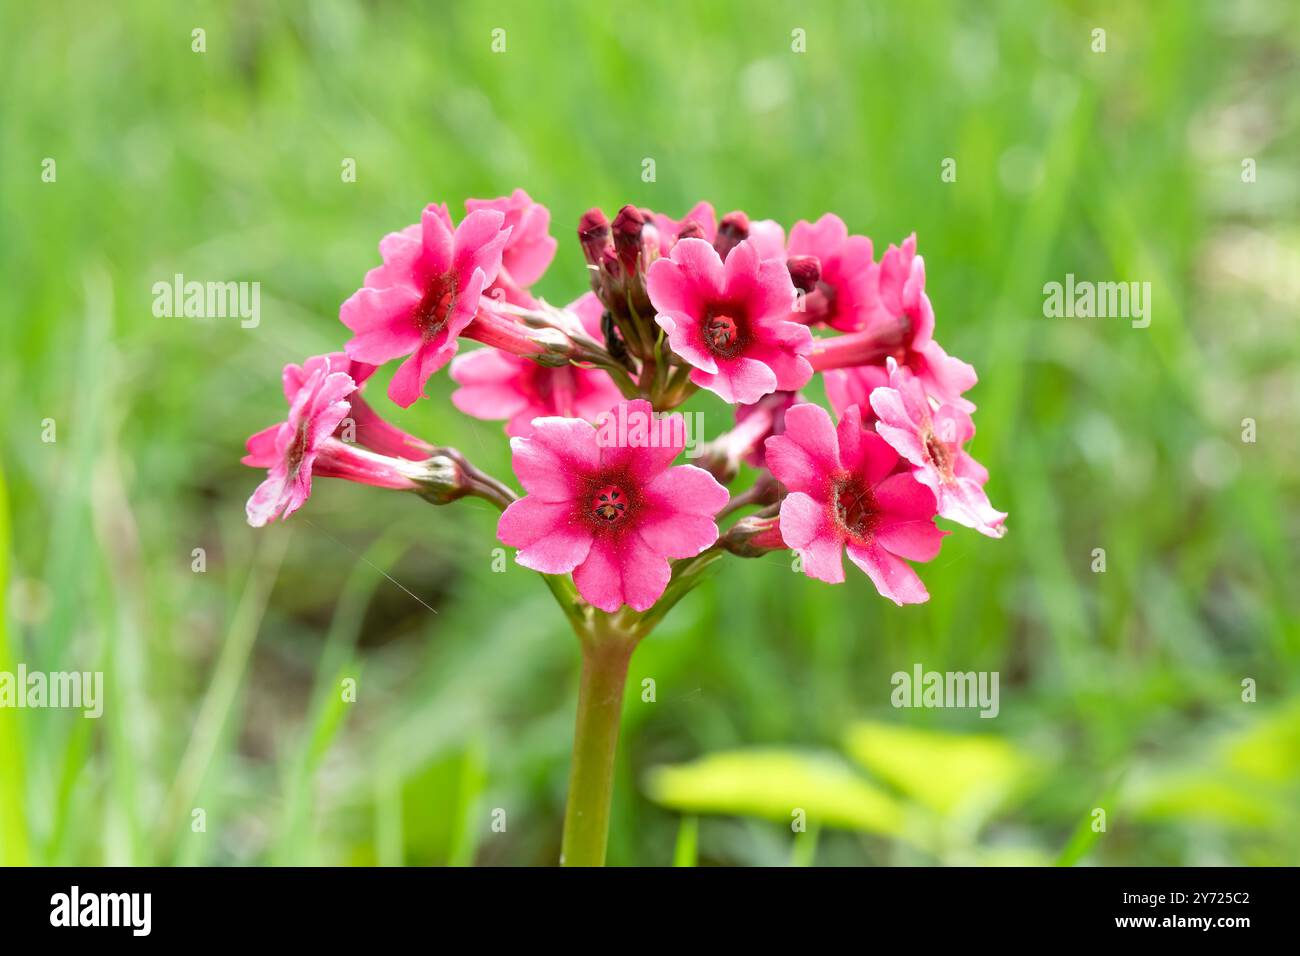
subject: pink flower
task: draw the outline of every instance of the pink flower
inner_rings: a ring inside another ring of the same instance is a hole
[[[657,246],[659,256],[667,257],[677,243],[679,234],[691,224],[695,224],[688,229],[688,234],[702,239],[711,244],[715,241],[717,234],[717,220],[715,212],[711,204],[705,201],[700,201],[680,220],[675,220],[663,214],[644,209],[646,224],[643,233],[644,240]]]
[[[824,323],[842,331],[857,331],[865,327],[875,308],[875,269],[871,240],[863,236],[850,236],[844,222],[836,215],[827,213],[814,223],[799,221],[791,230],[787,250],[789,256],[816,256],[820,265],[820,278],[805,298],[803,315],[808,323]]]
[[[901,248],[891,245],[882,257],[879,268],[875,311],[862,335],[863,339],[881,347],[920,378],[928,393],[942,403],[950,404],[969,413],[976,407],[961,395],[979,381],[972,366],[947,354],[932,338],[935,320],[932,306],[925,292],[925,272],[923,258],[915,254],[916,242],[914,233],[906,239]],[[869,390],[889,383],[882,357],[871,363],[876,366],[874,371],[859,371],[863,386]],[[814,367],[831,368],[814,358]]]
[[[451,378],[461,386],[451,396],[452,403],[463,413],[485,420],[507,419],[506,433],[512,436],[526,436],[532,433],[532,419],[542,417],[579,418],[590,421],[619,402],[622,394],[604,371],[569,366],[551,367],[493,348],[485,348],[456,357],[450,368]],[[599,342],[603,337],[600,326],[603,307],[595,294],[589,292],[567,308],[577,314],[586,332]]]
[[[344,347],[349,358],[376,365],[401,356],[410,356],[396,371],[388,390],[389,397],[399,406],[408,407],[419,398],[429,377],[449,361],[458,348],[457,337],[474,318],[482,291],[497,278],[503,249],[512,232],[503,226],[505,214],[492,208],[470,212],[455,231],[445,205],[430,205],[423,211],[422,223],[388,235],[379,244],[384,264],[367,273],[364,286],[343,303],[339,317],[355,334]]]
[[[824,408],[804,403],[786,412],[784,434],[766,440],[766,462],[773,475],[790,490],[780,508],[780,533],[785,542],[800,555],[806,575],[831,583],[844,581],[842,551],[869,576],[881,594],[898,604],[925,602],[929,595],[917,574],[903,559],[928,562],[938,554],[943,534],[934,524],[936,505],[934,493],[907,473],[891,474],[899,457],[880,435],[862,430],[857,408],[849,408],[836,429]]]
[[[743,241],[730,252],[725,263],[707,241],[687,238],[677,242],[669,259],[657,259],[648,270],[647,285],[650,299],[658,313],[656,321],[666,331],[672,350],[692,366],[691,381],[732,403],[750,404],[776,390],[794,391],[810,380],[813,369],[803,356],[812,348],[812,336],[804,325],[788,320],[794,304],[794,288],[784,263],[777,259],[761,259],[751,242]]]
[[[973,436],[975,430],[968,413],[951,405],[942,405],[934,412],[919,380],[908,370],[890,359],[890,387],[877,388],[871,395],[871,404],[880,418],[875,429],[913,468],[913,475],[936,494],[939,515],[993,537],[1001,537],[1005,532],[1004,521],[1007,515],[992,508],[983,486],[987,482],[988,472],[963,449],[962,444]]]
[[[399,471],[399,462],[352,447],[332,436],[350,411],[349,398],[358,386],[347,372],[332,371],[329,357],[321,356],[303,366],[287,365],[282,376],[289,407],[288,420],[256,433],[248,439],[244,464],[268,469],[268,475],[246,503],[248,523],[256,528],[297,511],[310,496],[313,473],[328,477],[341,477],[382,487],[407,489],[416,487],[414,482]]]
[[[618,405],[610,420],[642,422],[642,433],[674,436],[658,445],[602,442],[592,424],[573,418],[538,418],[531,437],[512,437],[513,468],[528,494],[507,507],[498,524],[498,539],[519,549],[516,559],[523,566],[548,574],[572,574],[580,596],[596,607],[611,613],[625,603],[638,611],[649,609],[663,593],[670,578],[669,559],[691,557],[712,546],[719,535],[713,516],[728,502],[728,492],[706,472],[692,465],[670,466],[684,446],[685,427],[679,416],[667,416],[674,428],[651,423],[652,405],[642,399]]]
[[[381,418],[361,396],[362,387],[378,367],[350,359],[345,353],[337,352],[308,358],[301,366],[292,365],[285,366],[282,378],[287,401],[291,401],[317,367],[326,367],[327,371],[347,373],[358,388],[348,397],[349,413],[335,431],[335,436],[346,442],[351,442],[383,455],[417,461],[427,459],[433,452],[433,447],[426,442],[405,432]]]
[[[529,308],[533,303],[532,297],[522,291],[540,279],[552,261],[558,243],[549,233],[550,212],[544,205],[534,202],[523,189],[516,189],[510,196],[487,200],[467,199],[465,205],[469,214],[481,209],[497,210],[504,215],[504,225],[512,230],[502,252],[501,271],[487,292],[490,296],[499,288],[506,300]]]

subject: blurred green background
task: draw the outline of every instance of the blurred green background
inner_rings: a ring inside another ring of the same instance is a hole
[[[523,568],[493,571],[495,513],[484,503],[434,509],[414,498],[328,480],[284,527],[247,528],[242,505],[260,476],[238,464],[246,435],[282,417],[280,366],[343,344],[337,305],[359,285],[384,233],[414,221],[424,203],[501,195],[520,185],[551,208],[560,250],[540,293],[566,303],[586,288],[574,227],[584,208],[633,202],[679,215],[699,198],[788,224],[833,210],[882,248],[916,230],[944,347],[978,367],[975,455],[991,469],[990,499],[1011,514],[1002,542],[960,531],[921,572],[934,598],[926,606],[895,609],[855,570],[836,588],[792,574],[787,556],[725,561],[639,650],[632,664],[610,849],[612,864],[953,863],[1294,864],[1300,861],[1300,595],[1296,582],[1300,369],[1300,10],[1283,0],[1231,3],[654,3],[53,3],[0,9],[0,282],[0,402],[4,411],[0,670],[104,670],[108,702],[101,721],[58,710],[0,710],[0,863],[552,864],[557,858],[576,688],[577,645],[541,583]],[[381,399],[389,367],[369,391],[389,418],[508,477],[503,432],[452,410],[445,373],[406,414]],[[919,662],[928,669],[1000,672],[1001,714],[891,708],[889,675]],[[261,325],[152,316],[152,284],[180,272],[193,279],[262,282]],[[1071,272],[1081,279],[1151,282],[1154,320],[1044,318],[1042,286]],[[711,434],[727,426],[724,407],[697,396]],[[808,831],[792,834],[791,807],[806,811]],[[357,702],[340,700],[345,677],[357,680]],[[206,29],[206,53],[192,52],[192,29]]]

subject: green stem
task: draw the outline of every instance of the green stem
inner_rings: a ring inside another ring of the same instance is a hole
[[[583,657],[570,779],[562,843],[561,864],[565,866],[601,866],[605,863],[616,753],[627,672],[636,641],[612,617],[596,612],[585,635],[580,634]]]

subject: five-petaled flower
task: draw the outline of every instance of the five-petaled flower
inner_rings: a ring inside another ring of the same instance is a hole
[[[408,355],[391,380],[387,394],[396,404],[407,408],[422,395],[426,381],[457,352],[458,337],[478,312],[480,296],[497,277],[504,248],[511,234],[502,211],[487,208],[471,211],[455,229],[445,205],[430,205],[424,211],[421,223],[384,237],[379,246],[384,264],[367,273],[364,286],[342,304],[340,318],[355,334],[345,347],[348,357],[374,365]]]
[[[876,433],[863,430],[856,406],[845,411],[837,429],[827,412],[818,405],[801,404],[786,411],[784,433],[766,440],[766,462],[775,477],[790,490],[780,507],[780,533],[786,544],[800,555],[806,575],[831,583],[844,582],[843,552],[870,577],[880,594],[899,605],[928,601],[929,592],[906,560],[927,562],[937,556],[944,533],[934,525],[936,506],[934,493],[909,473],[894,473],[899,455]]]
[[[951,405],[941,405],[933,411],[920,381],[908,370],[889,359],[890,386],[878,388],[871,393],[870,401],[879,419],[875,426],[878,433],[913,466],[913,475],[936,494],[939,515],[993,537],[1002,537],[1006,514],[993,509],[983,486],[988,481],[988,471],[964,450],[963,443],[973,437],[975,430],[969,414]]]
[[[751,404],[777,389],[793,392],[807,383],[813,370],[804,356],[812,349],[812,336],[806,326],[790,320],[796,295],[784,262],[774,258],[763,259],[748,239],[732,248],[724,263],[714,247],[702,239],[688,238],[677,241],[669,258],[656,260],[648,270],[647,283],[650,299],[658,313],[656,321],[666,331],[672,351],[692,366],[690,381],[732,403]]]
[[[300,366],[291,364],[283,368],[282,379],[289,410],[287,420],[255,433],[247,441],[247,454],[242,460],[245,465],[268,469],[268,475],[248,500],[246,510],[249,524],[258,527],[296,512],[311,495],[313,474],[348,479],[385,488],[414,489],[417,485],[403,470],[402,460],[389,458],[349,445],[334,435],[351,411],[350,399],[358,385],[346,371],[335,370],[343,364],[330,356],[317,356]]]
[[[516,560],[523,566],[547,574],[572,574],[578,593],[594,607],[613,613],[626,603],[638,612],[649,609],[663,593],[670,579],[669,559],[693,557],[714,544],[719,534],[713,517],[728,502],[728,493],[709,473],[695,466],[671,464],[684,447],[685,427],[644,429],[641,433],[669,437],[658,445],[602,444],[593,425],[573,418],[536,418],[531,436],[512,438],[513,469],[528,494],[510,505],[501,516],[497,532],[501,542],[519,549]],[[637,400],[615,407],[613,414],[626,421],[641,416],[647,423],[655,413],[649,401]]]

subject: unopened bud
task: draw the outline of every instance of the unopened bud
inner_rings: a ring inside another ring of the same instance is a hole
[[[642,250],[642,233],[646,219],[638,208],[626,204],[618,213],[612,225],[613,243],[617,256],[627,275],[633,275],[637,270]]]
[[[742,518],[721,537],[721,544],[729,552],[741,557],[759,557],[771,551],[787,549],[788,545],[784,541],[780,533],[779,516],[774,515],[766,516],[755,515]]]
[[[748,238],[750,226],[748,218],[744,212],[734,211],[724,216],[719,225],[714,243],[715,249],[723,260],[736,245]]]
[[[819,257],[808,255],[798,255],[789,257],[786,265],[795,288],[809,294],[816,289],[821,274]]]
[[[683,224],[679,230],[676,238],[679,240],[689,238],[706,239],[706,235],[702,226],[693,219],[688,219]]]
[[[587,263],[598,266],[604,253],[610,245],[611,233],[609,222],[603,212],[598,208],[591,208],[581,217],[578,229],[578,235]]]

